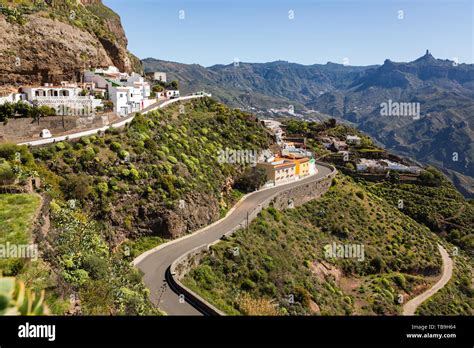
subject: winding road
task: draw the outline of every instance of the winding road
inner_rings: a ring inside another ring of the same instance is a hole
[[[452,276],[453,268],[453,260],[449,256],[448,252],[440,245],[438,244],[439,251],[441,255],[443,264],[443,270],[441,278],[431,288],[407,302],[403,308],[403,315],[414,315],[418,307],[425,301],[432,296],[441,289],[448,283]]]
[[[218,240],[227,232],[240,225],[247,218],[247,213],[252,211],[265,201],[273,196],[277,193],[293,187],[301,186],[326,177],[334,171],[328,167],[317,164],[318,173],[300,180],[254,192],[243,197],[228,213],[224,218],[198,231],[180,238],[161,245],[137,257],[133,263],[137,267],[144,273],[144,282],[150,291],[150,298],[153,303],[169,315],[201,315],[203,314],[189,303],[180,299],[177,293],[172,290],[166,279],[166,271],[174,261],[183,255],[196,248],[205,244],[210,244]]]

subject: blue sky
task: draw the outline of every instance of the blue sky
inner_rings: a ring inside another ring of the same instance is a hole
[[[129,49],[140,58],[151,57],[185,63],[195,63],[207,66],[215,64],[230,64],[235,58],[243,62],[264,62],[282,60],[304,64],[325,63],[329,61],[340,63],[347,57],[350,65],[382,64],[386,58],[396,61],[411,61],[424,54],[427,48],[436,58],[451,59],[456,58],[461,62],[472,63],[474,54],[473,34],[474,30],[474,19],[473,0],[244,0],[104,0],[104,3],[120,15],[129,41]],[[399,19],[399,10],[403,11],[403,19]],[[290,19],[290,10],[295,18]]]

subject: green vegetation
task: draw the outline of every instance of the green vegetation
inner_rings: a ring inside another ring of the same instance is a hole
[[[107,227],[89,219],[80,211],[59,204],[53,201],[51,205],[52,219],[54,223],[54,228],[48,239],[52,252],[48,255],[47,260],[55,269],[59,270],[61,278],[65,281],[65,284],[57,284],[59,293],[80,294],[82,313],[88,315],[108,314],[121,315],[136,315],[151,314],[155,312],[148,300],[148,290],[144,288],[139,271],[130,265],[130,259],[120,252],[112,253],[102,234]]]
[[[44,289],[38,297],[36,293],[26,288],[23,282],[19,281],[12,277],[6,277],[4,278],[0,278],[0,315],[18,315],[25,316],[44,315],[49,313],[48,308],[44,302],[45,294]]]
[[[474,291],[472,287],[472,259],[460,253],[456,256],[452,256],[455,262],[455,265],[452,278],[448,284],[439,291],[432,297],[422,304],[417,310],[416,314],[421,315],[473,315],[474,311]]]
[[[419,224],[354,182],[350,177],[339,176],[336,183],[322,198],[310,202],[296,209],[280,212],[272,208],[265,210],[251,224],[249,230],[241,230],[227,240],[212,246],[213,253],[204,259],[202,263],[185,277],[183,283],[229,314],[249,314],[248,299],[263,304],[262,308],[266,314],[271,303],[276,313],[293,315],[310,314],[335,315],[360,314],[397,314],[401,311],[400,295],[407,299],[416,287],[429,286],[424,276],[439,274],[441,261],[436,252],[436,237],[425,227]],[[328,258],[325,254],[325,246],[333,244],[364,245],[364,258]]]
[[[367,182],[363,182],[369,191],[383,198],[390,204],[395,207],[399,207],[400,211],[417,221],[424,224],[432,230],[450,242],[464,249],[469,253],[474,252],[474,206],[473,201],[466,201],[464,197],[455,189],[453,185],[438,172],[433,174],[433,178],[437,177],[438,186],[432,186],[409,184],[400,184],[388,182],[371,183]],[[435,170],[431,169],[426,172],[431,175]]]
[[[165,241],[166,225],[158,224],[179,209],[181,202],[207,204],[216,212],[212,217],[207,210],[204,219],[218,219],[221,212],[233,204],[243,193],[232,189],[232,184],[247,168],[218,162],[218,150],[226,148],[255,150],[267,147],[272,141],[256,120],[249,115],[226,107],[209,98],[184,104],[186,112],[182,114],[178,105],[146,115],[138,115],[126,129],[112,129],[102,134],[86,137],[75,143],[61,142],[29,151],[27,147],[8,144],[0,145],[0,176],[8,179],[13,175],[21,184],[26,178],[40,176],[43,194],[52,198],[50,205],[50,228],[46,235],[35,235],[40,250],[45,251],[37,262],[32,262],[15,276],[35,292],[46,290],[45,301],[53,314],[78,313],[72,303],[80,302],[80,313],[88,315],[139,315],[158,314],[148,299],[148,290],[143,286],[141,273],[130,264],[133,258]],[[8,208],[0,207],[2,213],[10,213],[15,207],[11,201]],[[189,232],[200,226],[197,221],[184,231]],[[17,201],[21,195],[12,195]],[[20,226],[15,215],[15,223]]]
[[[125,255],[129,255],[133,258],[135,258],[147,251],[152,249],[157,246],[168,241],[158,236],[141,236],[136,239],[128,241],[121,246],[121,250],[123,251]]]
[[[125,131],[110,130],[103,136],[93,136],[81,139],[77,144],[61,143],[49,147],[34,150],[35,157],[41,160],[45,171],[52,171],[59,176],[54,184],[61,187],[61,193],[66,200],[77,199],[84,209],[101,221],[115,225],[118,231],[128,234],[149,227],[143,225],[143,215],[145,211],[160,211],[174,209],[181,200],[196,192],[222,202],[222,207],[232,204],[234,197],[223,188],[229,178],[238,177],[246,168],[218,162],[218,151],[227,147],[235,149],[262,149],[269,145],[270,139],[256,121],[247,115],[237,110],[231,110],[209,99],[205,99],[186,104],[187,114],[180,115],[178,106],[168,108],[166,112],[155,112],[143,116],[139,114]]]
[[[39,195],[29,194],[0,194],[0,244],[6,249],[8,245],[21,246],[28,245],[31,239],[30,234],[35,213],[39,207],[40,199]],[[25,260],[18,258],[0,258],[0,271],[3,275],[14,276],[21,272],[25,264]]]
[[[282,120],[287,127],[287,136],[303,136],[307,138],[307,147],[318,157],[332,153],[323,147],[320,140],[321,137],[332,137],[332,138],[344,140],[347,135],[356,135],[361,138],[361,142],[359,145],[350,147],[354,153],[360,153],[365,155],[368,153],[385,153],[385,150],[380,149],[375,146],[370,138],[359,131],[344,124],[337,124],[335,119],[329,119],[324,122],[309,122],[291,119]]]
[[[24,15],[23,11],[20,10],[16,8],[5,7],[2,5],[0,5],[0,14],[4,15],[9,23],[14,24],[24,25],[25,24],[27,20]]]
[[[33,118],[35,121],[40,119],[41,117],[52,116],[56,115],[55,109],[47,106],[31,106],[30,104],[20,101],[19,102],[13,103],[7,102],[1,105],[0,106],[0,122],[6,123],[9,119],[16,118]]]

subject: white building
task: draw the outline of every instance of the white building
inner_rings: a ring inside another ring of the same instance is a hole
[[[96,88],[107,90],[107,97],[111,100],[114,105],[114,112],[121,116],[126,116],[134,112],[139,112],[156,101],[155,99],[149,99],[151,92],[150,84],[140,75],[135,73],[129,74],[119,72],[117,68],[113,67],[106,69],[97,69],[93,72],[85,72],[84,77],[85,82],[95,84]]]
[[[381,161],[385,165],[388,170],[390,170],[409,173],[418,174],[421,172],[421,168],[416,166],[407,166],[400,163],[394,162],[387,160],[381,160],[380,163]]]
[[[169,99],[179,98],[180,97],[180,93],[179,90],[166,90],[165,93],[165,97]]]
[[[15,89],[11,88],[12,89],[8,88],[4,89],[0,89],[0,105],[1,105],[8,102],[11,103],[15,103],[24,99],[24,95],[20,93]]]
[[[348,134],[346,138],[346,142],[347,144],[356,145],[360,145],[361,141],[361,138],[357,136],[349,135]]]
[[[357,171],[362,172],[368,171],[370,167],[370,169],[380,172],[384,170],[384,169],[379,163],[379,161],[371,159],[367,159],[363,158],[358,161],[360,162],[356,164],[356,167]]]
[[[295,146],[291,145],[286,145],[285,143],[285,147],[281,150],[282,156],[286,157],[295,158],[295,159],[307,157],[311,158],[313,156],[312,152],[306,150],[301,148],[296,148]]]
[[[278,121],[272,120],[262,120],[263,123],[265,127],[271,131],[274,135],[278,144],[282,144],[283,143],[283,139],[284,133],[281,127],[282,123]]]
[[[385,159],[381,160],[366,159],[362,158],[356,166],[358,171],[363,172],[370,170],[376,172],[386,172],[391,171],[407,173],[415,174],[419,174],[422,169],[417,166],[407,166],[403,164],[395,162],[390,161]]]
[[[32,104],[38,106],[48,106],[55,109],[57,115],[89,115],[94,114],[97,107],[102,107],[102,100],[91,96],[86,96],[82,95],[83,89],[74,83],[62,82],[60,85],[45,84],[44,86],[25,86],[21,87],[21,91],[24,95],[26,100]]]
[[[154,81],[165,82],[166,84],[167,80],[167,77],[165,72],[150,72],[146,74]]]

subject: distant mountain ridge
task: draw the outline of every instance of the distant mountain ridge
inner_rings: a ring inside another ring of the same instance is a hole
[[[278,61],[267,63],[243,63],[205,67],[195,64],[190,65],[163,61],[149,58],[143,60],[145,71],[166,71],[171,79],[178,79],[185,93],[204,89],[223,102],[238,107],[261,110],[294,106],[296,111],[313,110],[349,121],[393,151],[442,168],[464,194],[471,197],[474,193],[474,170],[472,164],[474,160],[474,64],[457,64],[449,60],[437,59],[427,50],[425,55],[411,62],[394,62],[388,59],[381,65],[358,67],[332,63],[307,65]],[[389,101],[400,103],[419,103],[421,117],[381,116],[381,104]]]

